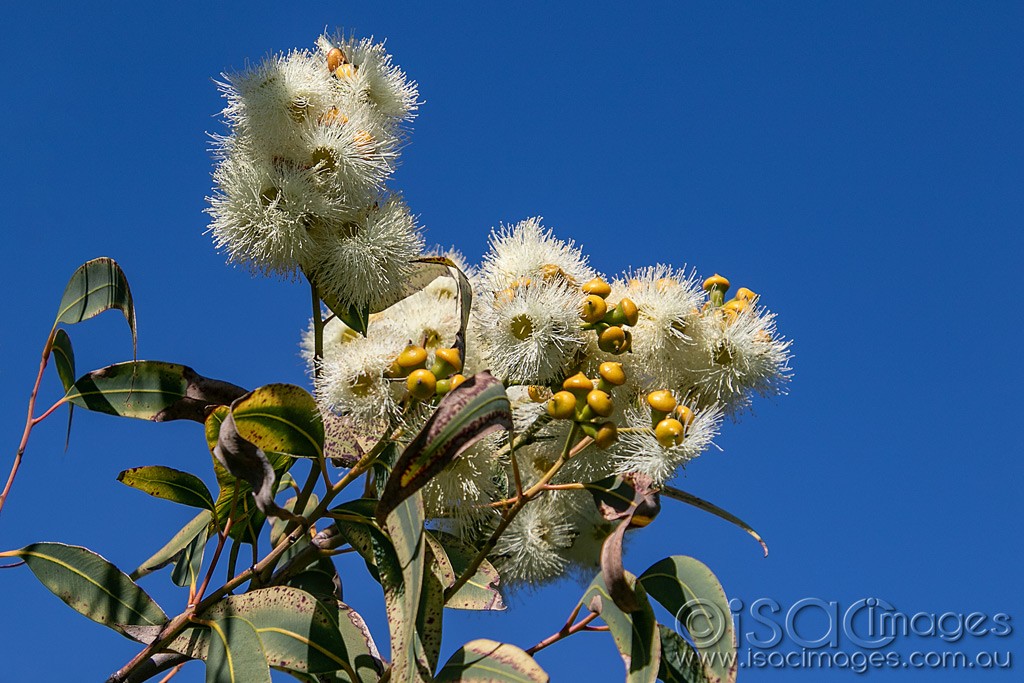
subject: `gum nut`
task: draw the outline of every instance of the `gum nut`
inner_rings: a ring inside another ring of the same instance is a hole
[[[347,63],[343,63],[333,72],[336,78],[341,79],[348,79],[353,77],[356,72],[355,67],[351,64]]]
[[[675,408],[674,413],[676,417],[685,427],[689,427],[693,422],[695,418],[695,413],[687,406],[681,404]]]
[[[598,341],[598,345],[601,350],[610,353],[616,353],[620,352],[626,340],[624,332],[621,327],[613,326],[604,330],[599,336]]]
[[[601,378],[611,385],[618,386],[624,384],[626,380],[626,376],[621,363],[608,361],[600,364],[599,371]]]
[[[570,391],[561,391],[554,394],[547,404],[547,411],[550,416],[556,419],[568,419],[574,416],[576,404],[576,398]]]
[[[573,391],[589,392],[594,389],[594,383],[581,372],[566,379],[563,383],[563,389]]]
[[[735,298],[745,300],[752,303],[757,299],[759,295],[751,290],[745,287],[740,287],[735,294]]]
[[[607,305],[604,299],[598,295],[590,294],[584,299],[581,310],[580,318],[587,323],[592,323],[600,321],[605,315],[607,311]]]
[[[462,361],[460,351],[456,348],[442,348],[435,351],[435,356],[449,365],[456,373],[462,369]]]
[[[330,73],[334,73],[338,68],[338,67],[347,62],[344,54],[339,48],[332,48],[327,55],[327,67]]]
[[[652,409],[665,413],[670,413],[677,406],[677,401],[670,391],[664,389],[651,392],[647,395],[646,399],[648,404]]]
[[[616,442],[618,437],[617,428],[615,422],[605,422],[600,427],[594,437],[595,445],[601,449],[606,449]]]
[[[602,417],[607,417],[612,414],[614,408],[612,400],[609,394],[599,389],[594,389],[588,393],[586,398],[588,406],[598,415]]]
[[[448,393],[451,389],[451,378],[447,379],[439,379],[436,381],[435,394],[439,396],[442,396]]]
[[[703,283],[703,289],[706,291],[710,291],[713,289],[717,289],[723,292],[727,291],[730,286],[729,280],[717,273],[707,278]]]
[[[616,306],[624,318],[626,324],[630,326],[635,326],[638,320],[638,309],[635,303],[631,299],[623,297]]]
[[[684,427],[679,421],[673,418],[665,418],[659,422],[655,428],[655,436],[657,440],[662,446],[667,448],[680,443],[683,437]]]
[[[455,374],[450,377],[449,380],[451,384],[451,390],[455,389],[459,386],[466,381],[466,377],[461,374]]]
[[[611,287],[606,281],[599,277],[595,277],[582,286],[582,291],[587,294],[597,296],[603,298],[607,297],[611,292]]]
[[[406,384],[409,394],[418,399],[424,400],[433,396],[435,393],[437,381],[435,376],[430,371],[423,369],[419,369],[414,371],[408,376]]]
[[[749,301],[745,299],[734,298],[724,304],[725,309],[734,311],[737,314],[749,307]]]
[[[411,369],[421,367],[424,365],[427,358],[427,351],[422,347],[414,345],[410,345],[397,357],[397,362],[399,366],[405,369]]]
[[[547,388],[539,385],[530,385],[528,388],[528,395],[531,400],[538,403],[546,400],[547,396],[549,392]]]

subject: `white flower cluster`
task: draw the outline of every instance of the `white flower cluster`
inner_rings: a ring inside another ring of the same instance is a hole
[[[515,495],[513,457],[524,488],[538,483],[555,463],[571,434],[588,434],[596,443],[568,460],[549,484],[562,485],[527,504],[501,537],[491,557],[506,581],[534,583],[562,576],[569,570],[597,567],[601,545],[613,526],[600,515],[588,491],[571,487],[617,474],[642,473],[663,484],[712,444],[725,414],[738,415],[755,396],[780,394],[789,376],[790,342],[777,336],[773,314],[762,308],[755,293],[742,287],[726,302],[727,280],[717,275],[701,283],[694,274],[664,266],[632,270],[609,280],[593,270],[577,245],[559,240],[535,218],[495,230],[480,269],[468,269],[457,254],[449,256],[471,275],[473,302],[467,338],[467,356],[445,364],[459,330],[457,285],[453,278],[441,277],[416,294],[372,317],[366,336],[358,335],[335,319],[328,324],[317,394],[323,408],[355,419],[360,431],[382,433],[387,424],[409,424],[409,435],[439,397],[462,377],[487,368],[507,385],[518,433],[542,420],[532,442],[510,453],[506,439],[493,437],[476,444],[427,485],[423,493],[429,516],[443,527],[473,542],[485,538],[499,521],[502,501]],[[417,395],[416,373],[430,374],[431,392]],[[308,337],[303,345],[312,363],[312,341]]]
[[[293,275],[300,270],[317,283],[322,293],[344,306],[373,307],[396,296],[409,274],[409,262],[419,255],[423,244],[413,218],[400,196],[388,193],[384,184],[395,168],[405,125],[413,118],[417,105],[417,88],[396,65],[380,43],[339,34],[321,37],[315,49],[270,56],[256,66],[224,77],[221,87],[228,102],[223,114],[230,127],[229,135],[214,138],[218,164],[214,174],[215,190],[208,209],[214,241],[232,260],[267,274]]]

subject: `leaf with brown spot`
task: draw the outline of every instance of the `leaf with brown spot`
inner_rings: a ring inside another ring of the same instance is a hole
[[[546,683],[550,678],[530,655],[516,646],[485,639],[478,639],[470,642],[457,650],[439,672],[434,680],[441,683]]]
[[[230,404],[236,430],[241,437],[263,451],[282,453],[300,457],[318,459],[323,457],[324,435],[324,424],[315,400],[306,390],[292,384],[270,384],[256,389]]]
[[[634,592],[638,607],[634,612],[628,613],[618,609],[600,573],[593,581],[580,602],[591,611],[599,614],[602,620],[607,624],[626,667],[626,683],[654,683],[657,677],[661,657],[660,640],[658,636],[656,619],[643,587],[632,574],[627,573],[626,578]]]
[[[421,430],[405,449],[395,464],[382,493],[376,515],[380,522],[406,498],[416,492],[467,448],[495,430],[512,428],[512,415],[510,402],[501,382],[485,371],[474,375],[445,396]]]

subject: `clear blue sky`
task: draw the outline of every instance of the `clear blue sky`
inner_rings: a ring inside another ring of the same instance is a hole
[[[0,219],[5,267],[0,302],[1,464],[5,475],[23,426],[25,402],[63,285],[78,263],[103,254],[119,260],[130,279],[138,305],[139,357],[180,362],[244,386],[304,379],[296,341],[308,318],[308,291],[295,283],[254,279],[213,251],[202,212],[212,170],[206,133],[220,131],[215,75],[272,51],[308,45],[323,28],[341,26],[385,38],[398,63],[420,83],[424,105],[395,180],[435,244],[456,245],[476,261],[492,225],[540,214],[561,236],[582,242],[597,268],[607,272],[664,261],[722,273],[758,292],[796,343],[792,393],[725,427],[719,446],[691,465],[680,486],[729,508],[758,527],[772,547],[768,560],[745,534],[708,515],[673,504],[628,547],[626,566],[639,571],[668,553],[692,554],[713,567],[731,597],[776,599],[784,608],[807,596],[848,605],[874,595],[904,612],[1010,614],[1015,632],[1008,638],[967,638],[950,647],[937,638],[901,638],[897,650],[1022,651],[1021,530],[1020,341],[1024,327],[1019,309],[1024,177],[1024,7],[1019,3],[648,3],[604,5],[518,2],[505,7],[366,3],[124,3],[91,7],[36,1],[5,6],[0,77]],[[78,412],[69,452],[63,453],[63,415],[36,429],[18,482],[0,521],[0,548],[51,539],[88,546],[129,571],[191,515],[119,484],[114,476],[125,467],[161,463],[211,477],[208,454],[194,423],[155,425]],[[0,572],[0,681],[101,681],[135,652],[136,645],[70,611],[22,569]],[[474,637],[489,636],[527,647],[558,628],[583,589],[567,582],[513,600],[507,614],[449,614],[445,653]],[[555,679],[621,680],[621,664],[607,635],[582,633],[538,657]],[[131,358],[130,336],[115,315],[71,329],[82,371]],[[346,598],[376,630],[385,630],[380,595],[356,562],[346,562]],[[1024,664],[1009,671],[872,671],[872,680],[1011,681]],[[853,681],[851,671],[744,670],[740,680]],[[143,583],[170,612],[185,601],[161,574]],[[203,681],[202,666],[189,664],[176,681]],[[49,375],[43,396],[58,396],[56,377]]]

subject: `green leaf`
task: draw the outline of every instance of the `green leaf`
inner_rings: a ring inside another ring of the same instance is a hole
[[[198,508],[214,511],[214,500],[206,485],[195,475],[164,466],[143,466],[122,471],[116,479],[121,482],[155,497]]]
[[[636,611],[630,613],[624,612],[617,607],[600,574],[594,579],[581,601],[590,611],[600,614],[603,621],[607,624],[626,667],[627,672],[626,683],[652,683],[656,680],[661,656],[660,643],[657,632],[657,622],[642,585],[628,572],[625,577],[632,585],[638,607]]]
[[[158,361],[133,361],[112,365],[89,373],[78,379],[64,397],[75,404],[97,412],[159,422],[186,418],[203,423],[209,410],[218,405],[226,405],[245,393],[244,389],[228,383],[202,377],[186,366]]]
[[[767,544],[759,534],[749,525],[739,518],[710,502],[688,493],[669,486],[662,486],[661,493],[671,498],[681,501],[715,515],[741,528],[753,537],[761,546],[766,558],[769,551]]]
[[[206,545],[209,535],[208,527],[202,529],[178,556],[171,575],[172,581],[175,585],[186,587],[190,586],[193,590],[198,586]]]
[[[440,531],[426,532],[425,537],[432,551],[434,570],[445,589],[450,588],[468,567],[478,552],[475,547],[453,535]],[[507,608],[497,587],[501,581],[497,571],[489,561],[484,560],[473,576],[445,603],[445,607],[454,609],[477,610],[503,610]]]
[[[58,375],[65,392],[69,391],[74,383],[76,375],[74,353],[70,338],[66,331],[61,328],[56,331],[51,349],[52,354]],[[68,446],[74,410],[74,404],[68,403],[68,423],[65,444],[65,450]]]
[[[430,657],[431,652],[420,631],[422,625],[421,602],[424,598],[425,570],[427,559],[427,546],[424,540],[424,512],[422,498],[417,492],[401,501],[387,517],[386,527],[401,569],[401,581],[398,585],[382,578],[391,637],[393,676],[396,681],[409,681],[429,680],[436,664],[437,651]],[[439,632],[441,624],[440,614],[444,608],[438,608],[436,617],[429,626]]]
[[[56,543],[43,542],[29,545],[21,549],[0,554],[5,557],[21,558],[44,586],[75,610],[92,620],[116,630],[123,624],[162,625],[167,621],[166,615],[152,599],[126,575],[111,563],[86,548]]]
[[[651,596],[665,607],[676,619],[678,627],[687,630],[696,649],[705,663],[707,679],[715,683],[735,681],[737,673],[736,643],[728,601],[720,583],[708,567],[694,558],[679,555],[666,558],[654,564],[641,575],[638,581]]]
[[[321,557],[308,567],[286,581],[286,585],[305,591],[324,603],[342,598],[341,593],[341,580],[333,561],[328,557]]]
[[[116,309],[123,313],[132,333],[133,353],[137,345],[136,318],[130,289],[126,277],[118,264],[110,258],[102,257],[86,262],[74,272],[65,289],[55,323],[74,324],[91,318],[107,310]]]
[[[528,683],[546,683],[550,678],[530,655],[516,646],[485,639],[478,639],[468,643],[455,652],[434,679],[439,683]]]
[[[148,559],[139,565],[137,569],[131,573],[130,578],[136,580],[153,572],[165,566],[177,558],[182,551],[204,530],[208,529],[213,518],[212,513],[207,510],[203,510],[171,538],[169,542]]]
[[[207,663],[206,683],[271,683],[269,666],[259,636],[251,623],[243,618],[232,616],[226,616],[209,622],[211,635]]]
[[[488,434],[499,429],[512,430],[512,416],[510,403],[502,382],[485,371],[474,375],[445,396],[421,430],[406,448],[395,464],[386,484],[376,513],[378,520],[384,520],[390,511],[396,508],[400,502],[421,488],[464,450]]]
[[[658,678],[667,683],[707,683],[708,679],[705,675],[703,666],[696,652],[691,645],[676,632],[662,624],[658,624],[662,655]]]
[[[262,450],[312,458],[323,458],[324,425],[314,398],[302,388],[289,384],[272,384],[258,388],[233,403],[231,409],[239,435]]]

